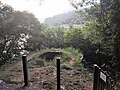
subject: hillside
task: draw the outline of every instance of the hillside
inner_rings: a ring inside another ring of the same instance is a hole
[[[70,24],[74,24],[78,25],[82,24],[83,20],[82,16],[74,11],[71,11],[67,13],[61,13],[63,14],[56,15],[52,17],[46,18],[44,22],[44,23],[48,25],[57,25]]]
[[[79,61],[78,61],[81,54],[79,53],[78,52],[78,51],[71,48],[67,48],[65,49],[48,49],[37,52],[33,54],[28,55],[28,66],[29,80],[29,84],[27,87],[23,87],[24,83],[23,76],[22,72],[23,73],[21,61],[20,61],[15,64],[11,66],[6,68],[4,71],[1,69],[0,69],[2,73],[0,75],[1,80],[0,85],[0,90],[56,90],[56,69],[56,63],[55,58],[58,56],[62,57],[61,58],[60,66],[61,66],[60,70],[61,82],[61,90],[92,90],[93,83],[92,79],[92,75],[88,73],[88,70],[87,72]]]

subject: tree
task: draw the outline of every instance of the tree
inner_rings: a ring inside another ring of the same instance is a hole
[[[39,30],[40,29],[39,26],[39,21],[35,18],[33,14],[26,12],[21,12],[13,10],[12,7],[8,6],[9,5],[5,5],[1,3],[0,4],[0,56],[1,62],[0,64],[4,64],[4,63],[12,58],[17,54],[19,54],[20,50],[20,49],[24,49],[24,45],[27,44],[26,40],[28,39],[30,34],[35,30]]]
[[[119,23],[120,17],[119,19],[120,13],[120,1],[118,0],[112,1],[114,0],[108,0],[110,1],[104,0],[105,1],[101,0],[101,8],[102,18],[102,22],[104,25],[103,30],[104,28],[105,32],[104,34],[106,37],[105,36],[106,42],[104,39],[105,44],[111,49],[111,54],[112,52],[113,56],[111,63],[108,63],[110,64],[106,66],[109,68],[106,68],[110,71],[112,71],[112,74],[117,77],[120,75],[120,71],[119,73],[120,67],[119,69],[120,61],[120,45],[119,47],[120,41],[120,21]],[[116,74],[117,72],[117,76]],[[113,68],[110,68],[111,67]]]
[[[57,26],[55,27],[49,27],[44,30],[42,34],[43,34],[43,38],[44,37],[42,41],[43,41],[45,47],[46,47],[53,48],[51,47],[58,48],[63,48],[64,46],[64,36],[63,38],[64,32],[64,28],[62,27]]]
[[[120,21],[119,23],[120,17],[119,19],[120,13],[120,1],[118,0],[100,0],[100,2],[95,2],[98,0],[81,0],[83,1],[78,3],[72,2],[77,8],[81,6],[91,5],[91,8],[90,9],[85,10],[85,15],[87,12],[87,20],[88,18],[90,22],[92,20],[90,19],[94,19],[100,26],[100,29],[97,31],[99,32],[101,37],[100,37],[99,41],[100,39],[100,47],[99,45],[98,49],[100,53],[104,53],[108,56],[110,57],[106,64],[106,69],[111,72],[112,76],[114,76],[118,75],[120,68],[119,69],[120,61],[120,45],[119,47],[120,41]],[[93,17],[91,18],[91,16],[95,16]]]

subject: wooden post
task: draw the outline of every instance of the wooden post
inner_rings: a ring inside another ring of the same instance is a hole
[[[27,57],[28,56],[24,55],[22,57],[23,68],[24,80],[24,86],[27,86],[28,84],[28,66],[27,61]]]
[[[58,57],[56,58],[57,66],[57,90],[60,90],[60,57]]]
[[[94,77],[93,86],[93,90],[98,90],[98,88],[99,84],[98,86],[99,82],[98,80],[99,78],[99,74],[98,67],[95,63],[94,68]]]

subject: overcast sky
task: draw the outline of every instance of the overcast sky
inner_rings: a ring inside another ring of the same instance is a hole
[[[33,13],[40,21],[41,22],[43,22],[45,18],[54,16],[55,15],[66,12],[74,10],[74,9],[70,4],[68,1],[69,0],[45,0],[41,3],[43,4],[40,4],[39,0],[0,0],[2,3],[5,3],[12,6],[14,9],[22,11],[26,10]]]

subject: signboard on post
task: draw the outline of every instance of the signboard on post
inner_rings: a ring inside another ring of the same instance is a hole
[[[102,72],[100,72],[100,77],[105,83],[106,81],[106,75]]]

